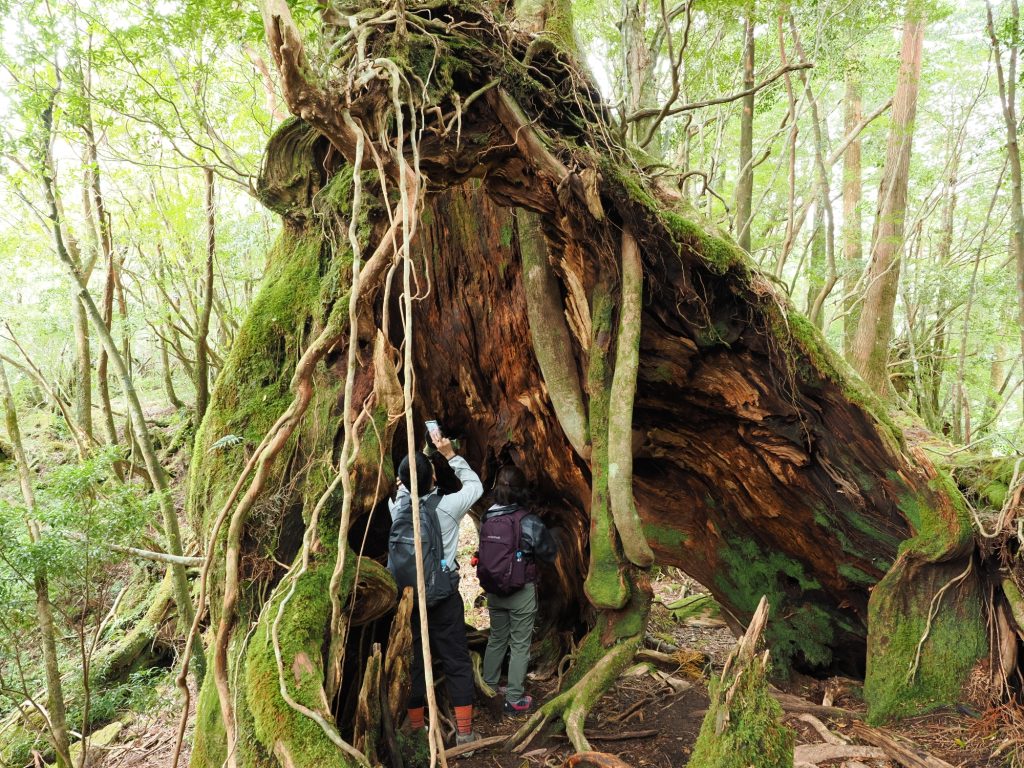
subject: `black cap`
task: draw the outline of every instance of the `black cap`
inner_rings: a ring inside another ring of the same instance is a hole
[[[416,452],[415,455],[418,490],[423,491],[429,490],[433,483],[433,466],[429,459],[421,452]],[[398,476],[402,483],[406,488],[411,489],[411,483],[409,467],[409,457],[405,456],[401,461],[398,468]]]

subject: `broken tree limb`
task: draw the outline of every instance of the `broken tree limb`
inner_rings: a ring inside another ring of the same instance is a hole
[[[798,766],[802,764],[817,765],[826,761],[845,759],[885,759],[888,755],[884,750],[877,747],[860,745],[840,744],[839,745],[825,743],[809,745],[798,745],[794,751],[794,764]]]
[[[803,713],[796,718],[811,726],[827,744],[836,745],[848,744],[848,740],[832,732],[823,722],[813,715],[809,713]]]
[[[899,736],[884,729],[872,727],[860,722],[855,722],[852,728],[853,734],[858,738],[882,749],[888,757],[906,768],[954,768],[951,764],[926,752],[921,747],[905,737]]]
[[[586,752],[578,752],[567,758],[563,764],[563,768],[578,768],[582,766],[594,766],[594,768],[630,768],[632,767],[617,756],[601,752],[588,751]]]
[[[711,681],[709,688],[711,703],[694,747],[690,764],[702,768],[727,768],[738,765],[755,765],[761,768],[791,768],[793,761],[795,733],[782,724],[783,709],[771,695],[767,681],[768,667],[768,651],[758,655],[757,646],[767,623],[769,605],[763,596],[747,629],[727,658],[720,677]]]

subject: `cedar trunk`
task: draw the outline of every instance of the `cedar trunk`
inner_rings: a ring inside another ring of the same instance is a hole
[[[874,396],[735,244],[710,232],[677,196],[646,179],[600,129],[606,110],[552,33],[513,32],[467,5],[405,9],[409,24],[385,21],[368,33],[368,49],[410,62],[394,50],[439,50],[444,82],[429,94],[442,113],[463,104],[459,137],[430,122],[414,156],[398,156],[394,141],[374,146],[391,193],[383,193],[375,162],[353,169],[366,155],[359,127],[396,125],[389,84],[374,81],[343,94],[307,82],[304,46],[285,3],[274,0],[263,11],[270,44],[293,118],[270,140],[260,185],[261,197],[285,222],[267,276],[219,376],[196,441],[188,511],[213,546],[209,592],[218,645],[200,696],[193,765],[358,763],[342,744],[367,742],[365,698],[377,684],[362,668],[388,638],[396,591],[383,567],[393,469],[405,446],[400,348],[410,342],[415,378],[412,425],[437,417],[488,485],[501,465],[514,462],[534,482],[544,520],[562,531],[558,566],[542,574],[541,636],[550,650],[591,627],[560,695],[520,732],[561,716],[577,749],[584,745],[583,714],[641,643],[649,599],[644,548],[649,546],[658,564],[679,566],[709,588],[738,629],[747,623],[764,594],[773,608],[765,636],[777,668],[864,675],[875,718],[948,703],[986,647],[978,568],[972,568],[950,588],[912,675],[907,676],[933,595],[975,560],[970,520],[955,485],[897,427]],[[402,240],[396,189],[411,181],[427,185],[412,241],[414,337],[403,333],[401,264],[389,272],[394,244]],[[336,490],[344,421],[358,436],[348,497]],[[642,271],[642,308],[631,323],[630,255],[635,245]],[[621,440],[616,404],[632,400],[632,439]],[[442,11],[471,24],[415,32]],[[352,289],[352,246],[360,249],[359,290]],[[635,398],[620,398],[622,387],[636,373]],[[331,603],[345,605],[353,616],[338,623]],[[339,533],[343,508],[351,509],[351,523]],[[344,569],[334,571],[340,547],[346,552]]]

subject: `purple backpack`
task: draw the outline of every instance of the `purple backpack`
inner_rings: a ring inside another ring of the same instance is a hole
[[[480,584],[486,591],[501,596],[508,596],[536,580],[536,567],[531,557],[527,560],[520,548],[522,519],[530,513],[523,508],[510,513],[490,516],[485,519],[480,531],[480,542],[478,552],[477,573]]]

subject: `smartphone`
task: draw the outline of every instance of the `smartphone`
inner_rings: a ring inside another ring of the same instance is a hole
[[[425,424],[429,434],[434,437],[438,437],[438,438],[442,436],[441,430],[437,421],[435,420],[426,420]]]

